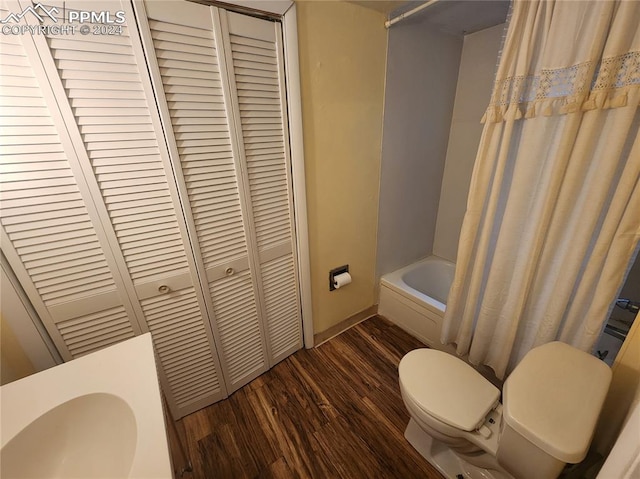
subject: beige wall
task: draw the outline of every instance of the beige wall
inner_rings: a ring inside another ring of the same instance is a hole
[[[0,377],[0,383],[5,384],[42,370],[53,367],[62,360],[50,350],[48,344],[36,327],[32,318],[37,317],[17,281],[3,260],[0,269],[0,363],[1,368]],[[51,342],[50,347],[54,348]]]
[[[321,332],[374,304],[377,218],[387,33],[384,27],[385,14],[344,2],[297,1],[297,10],[305,160],[306,174],[314,331]],[[328,289],[328,274],[330,269],[349,263],[353,283],[331,293]]]
[[[433,250],[434,254],[455,262],[460,231],[466,207],[469,185],[477,150],[483,127],[480,121],[489,102],[504,25],[502,24],[465,36],[459,72],[453,113],[438,209]]]
[[[25,377],[36,372],[34,367],[16,337],[13,331],[7,323],[2,315],[0,315],[0,384],[4,385],[15,380]]]

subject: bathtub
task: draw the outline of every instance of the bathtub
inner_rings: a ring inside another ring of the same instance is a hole
[[[378,313],[430,347],[449,352],[456,351],[452,346],[441,344],[440,337],[447,298],[454,274],[455,264],[451,262],[436,256],[430,256],[418,262],[388,274],[381,277],[380,294]]]

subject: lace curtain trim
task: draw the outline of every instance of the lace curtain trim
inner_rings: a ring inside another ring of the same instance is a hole
[[[586,62],[559,69],[543,69],[537,75],[517,76],[496,80],[490,104],[481,121],[498,122],[508,119],[530,118],[541,115],[548,116],[597,109],[615,108],[627,105],[629,88],[640,88],[640,50],[616,56],[605,58],[598,65],[593,62]]]

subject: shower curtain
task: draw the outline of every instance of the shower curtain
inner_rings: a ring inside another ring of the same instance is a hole
[[[488,365],[502,379],[531,348],[556,339],[589,351],[599,336],[640,237],[640,150],[638,105],[640,101],[640,1],[592,1],[515,0],[490,102],[483,120],[485,124],[474,168],[458,252],[456,272],[448,300],[441,342],[456,344],[458,355],[468,354],[471,363]]]

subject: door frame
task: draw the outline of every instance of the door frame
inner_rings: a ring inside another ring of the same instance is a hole
[[[304,344],[307,349],[314,347],[314,331],[312,313],[311,278],[306,193],[306,186],[304,161],[303,125],[301,101],[301,94],[296,6],[292,1],[290,7],[282,17],[284,44],[285,70],[287,97],[287,106],[289,119],[294,209],[296,231],[302,317]]]

